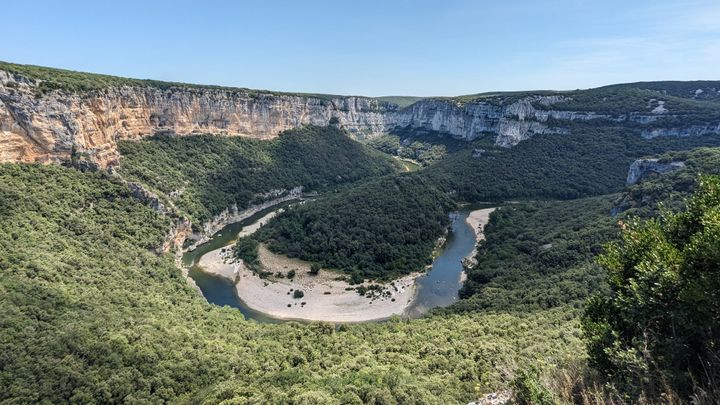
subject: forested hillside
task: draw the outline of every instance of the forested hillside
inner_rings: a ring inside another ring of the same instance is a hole
[[[498,310],[530,311],[568,305],[581,308],[583,301],[592,294],[605,288],[605,273],[594,262],[596,257],[602,250],[602,246],[617,235],[616,219],[611,216],[612,203],[616,197],[609,195],[569,201],[539,202],[506,205],[496,210],[485,230],[487,237],[479,246],[476,265],[468,269],[468,279],[461,292],[461,297],[466,299],[459,302],[452,308],[459,311]]]
[[[428,168],[427,176],[446,191],[456,193],[459,198],[466,201],[500,201],[510,199],[571,199],[618,192],[623,189],[629,166],[636,159],[675,150],[683,150],[704,146],[720,146],[720,137],[714,136],[686,137],[664,137],[652,139],[644,139],[632,131],[618,127],[608,128],[578,124],[571,135],[542,135],[525,141],[510,149],[479,143],[472,149],[461,151]]]
[[[536,136],[510,149],[493,146],[483,139],[462,147],[455,143],[448,143],[452,148],[448,156],[412,175],[418,179],[412,188],[400,193],[396,188],[379,185],[356,188],[333,196],[323,196],[299,209],[286,212],[265,227],[262,236],[276,252],[322,263],[356,275],[382,279],[413,271],[420,271],[430,258],[431,249],[429,239],[442,237],[443,228],[434,220],[414,222],[413,218],[427,218],[429,211],[438,216],[441,209],[448,213],[452,206],[441,203],[446,197],[458,202],[502,202],[506,200],[573,199],[617,193],[624,189],[629,167],[635,159],[672,150],[680,151],[706,145],[720,145],[720,140],[717,136],[644,138],[620,128],[609,128],[578,124],[573,134]],[[592,290],[585,281],[581,291],[563,293],[579,302]],[[583,202],[555,205],[558,210],[575,211]],[[602,242],[608,239],[607,234],[587,242],[597,250]],[[610,211],[612,200],[620,197],[605,197],[600,205]],[[557,303],[536,304],[542,307],[569,302],[566,298],[552,297]],[[399,259],[397,252],[413,253],[414,260]],[[416,238],[422,238],[424,248],[417,250]],[[568,271],[561,263],[555,263],[558,272]],[[598,212],[598,207],[592,207],[586,215]],[[542,217],[537,217],[536,224],[542,223]],[[433,137],[423,136],[426,143]],[[533,232],[543,232],[530,226]],[[578,240],[570,247],[578,247]],[[550,257],[557,249],[545,255]],[[597,220],[586,218],[589,223]],[[612,223],[605,220],[605,227]],[[596,274],[594,284],[600,276]]]
[[[642,178],[640,182],[627,190],[619,200],[615,202],[618,211],[622,211],[629,215],[648,217],[659,214],[661,206],[667,209],[684,209],[684,198],[697,187],[697,175],[702,174],[720,174],[720,148],[698,148],[687,151],[673,151],[657,156],[658,163],[681,162],[685,165],[684,169],[660,175],[652,172]]]
[[[262,199],[261,194],[301,186],[307,190],[323,191],[338,185],[394,172],[399,168],[397,162],[350,139],[344,131],[331,127],[309,126],[287,131],[275,140],[267,141],[244,138],[201,135],[180,137],[161,135],[146,140],[121,142],[122,165],[120,172],[126,179],[140,182],[155,190],[180,209],[180,213],[189,217],[197,226],[235,203],[241,209]]]
[[[564,311],[454,315],[414,320],[335,327],[319,324],[261,324],[245,321],[239,311],[209,305],[188,284],[170,256],[159,256],[151,249],[160,243],[169,223],[131,197],[130,189],[103,173],[84,173],[57,166],[4,164],[0,168],[0,227],[6,236],[0,239],[0,385],[0,401],[18,403],[218,402],[257,403],[399,403],[438,404],[467,402],[474,398],[475,387],[488,392],[511,378],[515,369],[542,357],[562,365],[582,348],[576,322],[566,323]]]
[[[658,215],[662,209],[685,209],[685,200],[696,187],[698,174],[720,174],[720,148],[700,148],[687,151],[668,152],[657,157],[659,162],[684,162],[685,168],[670,173],[660,174],[651,172],[642,177],[640,182],[624,189],[622,193],[565,201],[544,201],[505,205],[496,211],[485,229],[487,237],[479,246],[476,265],[469,269],[469,277],[460,295],[466,298],[453,307],[458,311],[498,309],[522,311],[566,305],[581,306],[592,293],[605,290],[605,273],[596,262],[596,258],[602,251],[605,244],[617,238],[619,233],[618,222],[640,217],[649,218]]]

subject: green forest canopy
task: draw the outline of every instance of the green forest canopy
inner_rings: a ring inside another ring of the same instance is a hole
[[[435,316],[408,322],[402,321],[334,327],[321,324],[261,324],[245,321],[237,310],[209,305],[187,284],[170,255],[158,255],[151,249],[161,243],[170,222],[131,197],[130,189],[104,173],[83,173],[58,166],[0,164],[0,226],[5,236],[0,239],[0,357],[0,401],[64,403],[153,402],[220,402],[225,400],[243,403],[421,403],[434,404],[467,402],[473,399],[475,385],[488,392],[504,382],[517,365],[531,364],[538,356],[559,363],[570,361],[581,349],[578,326],[563,309],[522,314],[498,313]]]
[[[263,198],[258,195],[273,191],[303,186],[306,191],[315,190],[323,191],[339,185],[399,171],[399,164],[388,157],[350,139],[344,131],[331,127],[307,126],[283,132],[277,139],[266,141],[246,138],[203,135],[181,137],[161,135],[139,141],[124,141],[119,144],[121,155],[121,173],[126,179],[144,184],[171,202],[197,226],[235,204],[241,209]]]

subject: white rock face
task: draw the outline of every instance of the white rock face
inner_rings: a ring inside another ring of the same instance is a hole
[[[112,88],[80,94],[64,91],[54,91],[41,97],[36,97],[37,87],[35,83],[0,70],[0,161],[54,161],[68,157],[74,147],[79,152],[88,154],[102,168],[118,162],[117,141],[125,139],[136,139],[164,131],[181,135],[203,133],[221,134],[268,139],[276,136],[282,131],[304,125],[327,125],[333,118],[357,137],[373,136],[385,130],[385,112],[391,109],[370,98],[344,97],[325,99],[290,95],[263,93],[257,94],[242,90],[206,88],[181,88],[164,90],[152,87],[130,87]]]
[[[685,167],[685,162],[678,162],[660,163],[658,159],[637,159],[629,168],[626,184],[630,185],[635,184],[642,179],[642,177],[652,172],[661,174],[681,169]]]
[[[0,162],[55,162],[66,159],[74,151],[103,169],[119,163],[118,140],[139,139],[162,131],[182,135],[208,133],[264,139],[271,139],[283,131],[303,125],[340,125],[358,139],[371,138],[396,129],[408,129],[416,131],[435,131],[469,141],[484,135],[493,136],[496,145],[509,148],[535,135],[548,134],[566,134],[570,132],[563,124],[572,121],[604,120],[612,123],[629,122],[648,126],[667,114],[664,102],[659,101],[644,112],[630,112],[618,115],[601,114],[590,111],[573,111],[553,109],[553,105],[571,99],[561,95],[530,95],[508,104],[482,99],[462,103],[455,99],[424,99],[402,109],[367,97],[316,97],[223,88],[178,87],[169,89],[150,87],[121,87],[81,93],[57,90],[38,97],[38,83],[0,70]],[[641,128],[642,137],[720,134],[720,123],[673,128]]]
[[[589,112],[579,112],[536,109],[532,102],[548,106],[561,100],[560,96],[531,96],[506,106],[496,105],[488,102],[478,101],[463,104],[450,99],[431,99],[418,102],[404,109],[387,115],[392,117],[387,124],[397,127],[415,129],[423,129],[446,133],[460,139],[472,140],[486,133],[494,134],[496,145],[510,147],[536,134],[559,133],[567,133],[565,129],[552,127],[547,124],[548,119],[563,120],[588,120],[608,117]]]
[[[666,107],[665,109],[665,101],[660,100],[660,101],[656,102],[659,104],[651,111],[653,114],[659,114],[657,115],[666,114],[668,111]]]
[[[662,136],[684,137],[720,134],[720,122],[716,125],[712,124],[700,125],[692,125],[685,127],[659,128],[647,129],[641,132],[642,137],[646,139],[650,139]]]

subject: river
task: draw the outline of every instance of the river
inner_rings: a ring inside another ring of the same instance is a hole
[[[458,299],[458,292],[461,286],[462,260],[470,254],[476,245],[475,234],[466,221],[469,211],[461,210],[450,214],[451,228],[441,254],[433,262],[432,266],[426,274],[416,279],[417,292],[413,301],[407,309],[406,316],[417,318],[432,308],[449,306]],[[281,321],[249,308],[238,298],[234,284],[228,279],[203,272],[197,265],[203,255],[214,250],[234,243],[239,232],[245,227],[257,221],[268,213],[293,203],[293,200],[265,209],[242,221],[228,225],[214,235],[211,240],[184,254],[182,262],[184,266],[189,267],[189,275],[199,287],[208,302],[221,306],[225,305],[239,309],[247,319],[251,319],[261,322],[269,322],[276,323]]]

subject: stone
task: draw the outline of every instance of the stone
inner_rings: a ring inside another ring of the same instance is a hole
[[[632,185],[638,182],[649,173],[654,173],[661,174],[681,169],[685,167],[685,162],[674,162],[662,163],[657,159],[639,159],[631,164],[626,181],[626,185]]]

